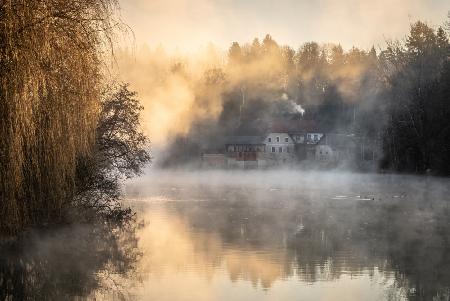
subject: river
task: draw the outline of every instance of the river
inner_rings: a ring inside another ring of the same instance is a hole
[[[27,296],[40,296],[42,300],[60,299],[95,300],[356,300],[450,300],[450,187],[448,179],[408,176],[318,172],[303,173],[287,171],[149,171],[145,176],[126,185],[127,202],[137,213],[135,225],[113,235],[84,226],[73,227],[44,235],[36,234],[27,240],[27,251],[9,252],[0,263],[0,269],[21,267],[15,278],[4,272],[0,284],[17,281],[16,290]]]

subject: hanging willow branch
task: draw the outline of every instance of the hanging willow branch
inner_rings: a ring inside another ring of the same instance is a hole
[[[113,16],[117,7],[116,0],[1,0],[0,15],[0,232],[11,233],[28,226],[61,218],[64,203],[70,198],[74,190],[74,177],[77,156],[88,154],[93,143],[100,105],[101,64],[104,49],[110,46],[114,30],[118,25]]]

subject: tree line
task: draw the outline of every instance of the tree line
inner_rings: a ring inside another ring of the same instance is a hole
[[[410,31],[405,39],[389,41],[384,48],[366,50],[355,47],[345,50],[338,44],[321,44],[314,42],[306,43],[296,50],[289,46],[278,44],[269,34],[261,41],[256,38],[251,43],[241,44],[234,42],[228,50],[226,64],[207,69],[204,73],[203,85],[210,89],[215,89],[221,93],[222,111],[216,120],[207,119],[197,120],[192,126],[188,134],[178,135],[169,149],[165,166],[170,166],[173,162],[182,163],[196,158],[203,149],[221,149],[224,140],[216,138],[231,135],[260,135],[267,131],[273,121],[281,118],[301,119],[314,122],[322,131],[353,134],[377,145],[382,154],[379,161],[379,169],[400,172],[429,173],[444,175],[450,174],[450,126],[449,97],[450,49],[448,36],[449,22],[435,29],[420,20],[410,25]],[[293,105],[300,105],[305,111],[301,115],[293,109]],[[203,89],[198,89],[197,98],[208,98]]]

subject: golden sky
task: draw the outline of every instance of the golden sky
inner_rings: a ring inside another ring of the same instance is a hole
[[[146,43],[151,48],[161,45],[170,50],[195,51],[211,43],[222,48],[228,47],[232,41],[249,42],[255,37],[262,37],[268,32],[281,44],[288,44],[295,48],[308,41],[340,43],[347,49],[353,45],[366,49],[372,46],[383,46],[385,40],[391,38],[401,38],[406,35],[410,23],[418,19],[424,20],[433,26],[443,24],[450,9],[450,2],[446,0],[120,0],[123,20],[134,30],[136,46]]]

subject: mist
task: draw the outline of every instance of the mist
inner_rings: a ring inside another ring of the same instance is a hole
[[[0,5],[0,244],[0,300],[155,300],[170,301],[327,300],[450,301],[450,18],[449,5],[442,0],[321,1],[154,0],[3,1]]]
[[[140,48],[133,52],[128,49],[117,53],[118,68],[126,81],[137,91],[144,106],[143,120],[144,128],[152,140],[155,149],[162,149],[161,156],[157,156],[157,162],[165,161],[168,152],[176,152],[180,143],[185,145],[186,157],[175,164],[197,159],[198,155],[202,150],[221,149],[226,136],[235,135],[263,135],[278,120],[312,120],[317,114],[317,107],[327,101],[327,97],[339,97],[337,101],[345,103],[345,118],[349,119],[351,109],[358,103],[368,103],[368,99],[376,97],[375,92],[366,89],[361,93],[372,94],[364,97],[359,92],[364,85],[376,85],[374,82],[365,83],[370,71],[369,53],[354,49],[345,54],[339,45],[308,43],[296,51],[288,46],[279,45],[271,36],[267,35],[260,41],[256,38],[252,42],[241,46],[235,42],[226,52],[211,45],[203,52],[194,55],[168,54],[162,47],[154,49]],[[366,61],[356,61],[345,64],[336,62],[329,66],[333,71],[325,75],[326,62],[330,59],[336,50],[339,55],[358,58]],[[330,130],[345,125],[329,119],[323,123]],[[304,85],[299,91],[298,83]]]
[[[446,111],[445,104],[448,36],[445,23],[437,27],[421,21],[413,21],[406,39],[387,40],[383,46],[364,49],[356,46],[344,49],[340,43],[306,42],[297,47],[282,44],[269,34],[242,42],[233,42],[225,49],[210,45],[197,53],[178,52],[170,53],[161,46],[154,49],[143,47],[135,52],[125,50],[118,53],[118,67],[124,80],[130,83],[139,93],[145,108],[143,120],[148,134],[153,140],[156,166],[169,167],[188,165],[202,165],[203,154],[223,154],[226,158],[230,156],[224,149],[231,137],[266,137],[270,133],[316,132],[324,136],[347,137],[346,147],[354,150],[339,150],[348,157],[337,165],[357,166],[360,170],[383,170],[446,174],[448,166],[441,163],[449,154],[443,147],[445,140],[441,131],[448,124],[439,112]],[[420,111],[421,91],[430,91],[425,97],[437,105],[428,106],[430,112]],[[434,115],[433,122],[421,125],[425,129],[417,132],[415,124],[422,124],[426,114]],[[300,162],[307,156],[295,150]],[[407,153],[406,157],[399,156],[398,148]],[[421,61],[427,61],[428,67],[421,67]],[[406,136],[412,137],[407,142],[401,139]],[[419,80],[421,72],[425,81]],[[320,155],[317,147],[316,161]]]
[[[140,297],[187,300],[185,294],[169,289],[169,283],[196,288],[195,296],[202,300],[213,299],[224,300],[222,283],[230,281],[234,284],[230,290],[236,300],[261,298],[268,301],[281,295],[291,299],[301,296],[308,300],[326,300],[329,293],[344,296],[349,300],[410,300],[446,297],[446,262],[448,246],[446,242],[449,186],[447,178],[389,175],[364,175],[347,172],[304,172],[289,170],[256,171],[185,171],[153,170],[140,179],[128,184],[126,188],[127,196],[143,214],[146,225],[142,230],[143,238],[139,247],[148,259],[138,265],[139,272],[150,275],[143,280],[145,289],[139,291]]]

